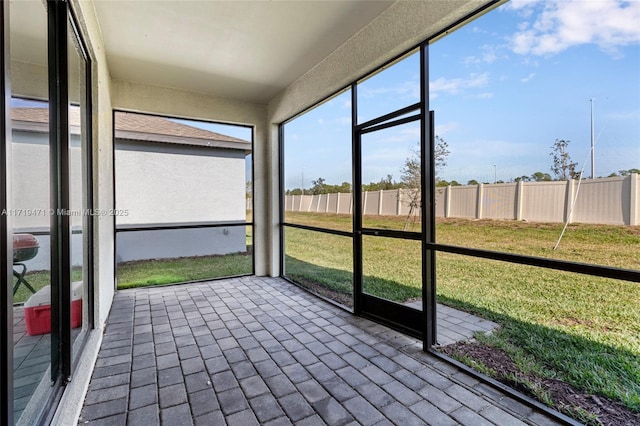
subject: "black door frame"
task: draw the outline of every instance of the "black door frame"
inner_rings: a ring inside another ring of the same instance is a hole
[[[353,202],[352,219],[352,232],[345,232],[290,223],[285,222],[284,211],[284,149],[285,139],[284,128],[285,124],[302,114],[302,111],[279,124],[279,169],[280,275],[296,285],[297,283],[286,276],[284,235],[286,226],[339,235],[352,238],[353,268],[353,313],[379,322],[422,340],[423,350],[429,351],[436,342],[436,294],[435,251],[432,247],[435,243],[435,189],[434,138],[433,113],[429,112],[428,59],[428,39],[415,47],[406,51],[385,63],[378,69],[382,69],[419,49],[420,93],[420,101],[416,103],[358,125],[358,87],[360,79],[328,96],[318,104],[330,99],[337,94],[347,89],[351,90],[352,154],[352,174],[353,200],[358,200],[362,193],[361,160],[362,153],[360,135],[406,123],[420,120],[420,152],[422,180],[421,193],[422,207],[421,232],[405,232],[362,228],[362,203]],[[365,294],[362,287],[362,238],[363,234],[421,241],[422,263],[422,312]],[[362,78],[369,77],[373,73],[366,73]]]
[[[422,130],[424,117],[422,104],[419,102],[358,125],[354,125],[353,152],[353,197],[354,263],[354,309],[356,314],[389,326],[422,340],[425,334],[426,316],[425,310],[419,310],[365,293],[363,289],[364,272],[362,263],[363,257],[363,235],[423,241],[423,232],[412,232],[371,228],[364,227],[362,219],[363,211],[362,199],[362,135],[391,128],[405,124],[419,122]],[[421,164],[424,160],[424,146],[423,135],[421,130]],[[424,290],[424,265],[423,267],[423,286]],[[420,250],[424,253],[424,243]]]

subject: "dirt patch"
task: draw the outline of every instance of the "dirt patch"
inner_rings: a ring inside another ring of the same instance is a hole
[[[317,294],[349,308],[353,308],[353,295],[349,293],[338,292],[314,281],[302,276],[291,276],[291,278],[300,285]]]
[[[477,342],[462,342],[440,348],[439,351],[455,358],[468,358],[490,369],[494,378],[536,399],[541,399],[531,389],[539,389],[548,395],[556,409],[568,415],[588,424],[608,426],[632,426],[640,424],[640,413],[634,412],[617,402],[605,397],[593,395],[577,390],[571,385],[559,380],[543,378],[524,373],[520,370],[507,353],[500,349],[491,347]],[[586,416],[576,416],[578,412],[590,413]]]

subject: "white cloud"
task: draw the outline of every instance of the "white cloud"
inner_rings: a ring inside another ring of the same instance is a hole
[[[381,143],[400,143],[418,141],[420,140],[421,129],[417,126],[411,126],[413,127],[403,128],[398,132],[396,132],[389,136],[377,139],[376,142]]]
[[[605,52],[615,57],[620,55],[619,48],[632,44],[640,43],[640,1],[604,0],[577,1],[573,0],[547,0],[542,2],[529,0],[514,0],[508,7],[513,10],[517,10],[521,16],[530,17],[535,10],[542,9],[532,23],[521,24],[518,31],[510,39],[512,51],[518,54],[544,56],[556,54],[574,46],[586,44],[596,44]]]
[[[512,0],[505,5],[505,9],[511,9],[520,11],[521,15],[526,16],[524,17],[530,16],[533,12],[531,6],[539,2],[539,0]]]
[[[390,94],[393,95],[418,100],[420,97],[420,85],[417,77],[415,80],[407,81],[395,86],[385,87],[370,88],[364,85],[359,93],[361,93],[364,98],[371,98],[377,96]]]
[[[412,154],[411,151],[403,147],[391,147],[383,149],[379,149],[374,152],[363,154],[363,163],[370,165],[387,165],[401,164],[406,158]]]
[[[334,123],[341,125],[351,125],[352,121],[351,116],[341,116],[343,117],[339,117],[334,120]]]
[[[444,136],[447,133],[451,131],[456,130],[459,126],[459,124],[455,122],[450,122],[452,123],[438,124],[435,127],[435,133],[440,136]]]
[[[640,121],[640,110],[630,110],[628,111],[617,111],[611,112],[606,114],[604,118],[607,120],[620,121],[627,121],[636,122]]]
[[[530,80],[534,78],[536,74],[534,73],[530,73],[529,75],[520,79],[520,82],[525,83],[529,82]]]
[[[434,96],[432,97],[437,97],[439,93],[453,94],[457,94],[469,89],[481,88],[487,86],[489,79],[489,73],[486,72],[481,74],[470,74],[468,78],[456,78],[450,79],[441,77],[429,83],[429,90]]]
[[[494,62],[498,59],[498,52],[501,47],[492,45],[485,44],[481,47],[482,53],[478,56],[472,55],[467,57],[463,59],[463,64],[468,65],[485,63],[490,64]]]

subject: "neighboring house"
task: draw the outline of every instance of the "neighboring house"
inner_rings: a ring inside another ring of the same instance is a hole
[[[179,123],[162,117],[132,113],[115,112],[115,121],[116,228],[120,229],[242,222],[246,220],[246,170],[245,159],[251,152],[252,144],[248,141]],[[13,108],[12,113],[14,207],[32,212],[14,216],[14,232],[36,233],[42,248],[49,246],[49,177],[48,110],[44,108]],[[144,230],[117,233],[117,260],[121,261],[230,253],[246,251],[245,227],[215,227],[209,228],[158,230]],[[80,134],[78,110],[71,109],[71,178],[72,185],[71,204],[73,212],[81,212]],[[49,252],[44,249],[26,265],[30,270],[49,269]],[[80,229],[83,213],[71,217],[74,228]],[[81,251],[74,254],[74,264],[80,263]],[[79,246],[80,236],[75,234]]]

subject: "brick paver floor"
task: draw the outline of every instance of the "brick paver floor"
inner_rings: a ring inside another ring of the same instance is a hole
[[[555,420],[470,377],[460,370],[422,351],[421,342],[337,308],[278,278],[243,277],[197,284],[120,291],[116,294],[79,424],[104,425],[276,425],[415,424],[454,425],[488,425],[557,424]]]

